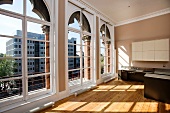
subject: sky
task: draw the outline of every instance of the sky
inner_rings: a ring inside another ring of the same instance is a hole
[[[0,14],[0,34],[3,35],[7,35],[12,36],[16,35],[16,30],[22,30],[22,20],[20,19],[15,18],[7,16]],[[1,5],[0,6],[1,9],[4,9],[18,13],[23,14],[23,0],[14,0],[12,5],[9,4]],[[41,34],[43,34],[41,27],[41,24],[31,23],[33,22],[28,22],[27,25],[27,31],[30,32]],[[6,53],[6,42],[12,38],[8,38],[0,37],[0,53]],[[26,11],[27,15],[32,17],[40,19],[35,13],[33,13],[31,8],[32,8],[31,4],[29,0],[27,0],[27,7]],[[73,37],[77,39],[77,42],[81,43],[80,42],[80,34],[78,33],[73,32],[69,32],[68,35],[68,39],[74,38]],[[80,27],[78,21],[77,22],[75,18],[74,21],[74,23],[68,25],[70,26],[68,27],[72,27],[80,30]],[[81,48],[77,47],[77,51],[80,51],[80,49]],[[102,50],[104,53],[103,49]]]
[[[0,14],[0,34],[3,35],[7,35],[12,36],[16,35],[16,30],[22,30],[22,20],[20,19],[15,18],[7,16]],[[14,0],[12,5],[8,4],[0,5],[0,8],[3,9],[11,11],[18,13],[23,14],[23,0]],[[28,24],[27,28],[28,32],[30,32],[42,34],[41,25],[42,24],[37,24],[30,22],[26,23]],[[12,38],[8,38],[0,37],[0,53],[4,53],[5,55],[6,51],[6,42]],[[39,19],[38,15],[37,15],[30,10],[32,10],[31,7],[32,9],[31,3],[27,0],[27,15],[32,17],[37,18]]]

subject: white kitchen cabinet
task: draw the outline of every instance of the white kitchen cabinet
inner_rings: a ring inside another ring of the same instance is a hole
[[[154,43],[156,42],[152,41],[143,41],[143,51],[154,51]]]
[[[169,61],[169,51],[155,51],[155,61]]]
[[[158,40],[145,41],[137,42],[133,42],[132,45],[132,60],[137,61],[169,61],[170,57],[169,59],[169,39],[160,39]]]
[[[132,45],[132,51],[142,51],[142,46],[143,48],[142,44],[144,43],[140,42],[133,42]]]
[[[143,61],[154,61],[154,51],[143,51]]]
[[[168,52],[169,48],[169,39],[161,39],[159,40],[155,40],[155,50],[158,51],[156,50],[160,51],[164,51],[167,50]]]

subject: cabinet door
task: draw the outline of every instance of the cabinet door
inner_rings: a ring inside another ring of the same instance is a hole
[[[155,61],[169,61],[169,51],[155,51]]]
[[[155,40],[155,50],[169,50],[169,39],[162,39],[160,40]]]
[[[142,52],[132,52],[132,60],[135,61],[133,60],[139,61],[143,60],[142,57],[142,55],[143,57]]]
[[[154,51],[144,51],[143,54],[143,60],[146,61],[154,61]]]
[[[152,41],[143,41],[143,49],[144,53],[146,51],[153,51],[154,49],[154,43],[156,42]]]
[[[142,51],[142,42],[133,42],[132,45],[132,51]]]

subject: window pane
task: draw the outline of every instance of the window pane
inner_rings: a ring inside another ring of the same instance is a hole
[[[10,0],[13,1],[11,4],[4,4],[0,5],[0,8],[14,12],[22,14],[23,12],[23,0]],[[4,0],[4,1],[5,1],[6,0]]]
[[[89,46],[82,46],[82,56],[91,56],[90,52],[91,54],[91,47]]]
[[[74,13],[73,13],[70,18],[69,21],[68,26],[73,28],[81,30],[80,29],[80,23],[79,25],[80,19],[80,12],[78,11]]]
[[[1,14],[0,15],[0,26],[1,24],[0,30],[0,34],[3,35],[15,36],[22,37],[22,20],[7,16],[5,16]]]
[[[76,69],[80,68],[80,57],[76,58],[68,58],[68,67],[69,71],[71,69]]]
[[[0,79],[9,78],[13,77],[17,77],[22,76],[22,60],[20,59],[8,59],[8,57],[5,58],[7,59],[0,59]]]
[[[105,45],[103,39],[100,39],[100,47],[106,48],[105,47]]]
[[[90,80],[91,76],[91,71],[92,69],[91,68],[87,68],[82,70],[82,74],[83,82],[85,82],[89,80]]]
[[[44,28],[43,30],[42,26],[46,26],[44,25],[31,22],[27,22],[27,37],[31,39],[42,40],[49,40],[49,26],[45,27]],[[45,35],[46,32],[47,35]]]
[[[83,68],[92,67],[91,61],[90,57],[82,57],[82,66]]]
[[[100,48],[100,56],[105,56],[105,49],[104,48]]]
[[[68,77],[70,81],[80,79],[80,70],[76,70],[74,71],[69,71],[68,73]],[[77,80],[77,82],[78,82],[78,81]],[[80,81],[79,80],[79,82],[80,82]],[[77,84],[77,83],[76,82],[76,84]]]
[[[9,57],[21,57],[22,55],[22,39],[12,38],[0,37],[0,48],[1,46],[0,53],[1,54],[0,57],[6,56]]]
[[[68,43],[73,44],[79,44],[80,46],[80,34],[78,33],[73,32],[69,31],[68,36]]]
[[[80,53],[80,47],[82,46],[76,45],[67,45],[69,46],[68,49],[68,56],[80,56],[81,51]]]
[[[28,75],[32,75],[45,73],[49,73],[50,71],[50,64],[49,66],[50,62],[49,60],[51,59],[48,58],[44,59],[46,58],[42,58],[40,59],[28,59],[27,61],[28,71]]]
[[[45,88],[46,86],[46,79],[44,74],[43,76],[33,77],[28,79],[28,89],[29,93],[31,91],[33,91]]]
[[[41,42],[37,41],[27,40],[27,56],[30,57],[45,57],[46,54],[45,49],[46,45],[45,47],[45,42]],[[48,52],[49,52],[49,51],[47,48]],[[48,56],[50,55],[48,54],[47,54]]]
[[[88,46],[92,46],[92,42],[91,44],[92,40],[90,39],[83,39],[82,41],[82,45]]]
[[[22,80],[20,79],[16,79],[18,80],[12,80],[0,81],[0,99],[1,99],[13,96],[21,96],[22,94]]]
[[[40,19],[40,18],[37,14],[32,11],[33,9],[33,4],[31,4],[30,0],[26,0],[27,7],[26,11],[27,10],[26,14],[27,12],[27,16],[29,16],[35,18]]]

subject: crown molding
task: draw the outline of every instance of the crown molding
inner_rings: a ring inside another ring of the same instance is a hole
[[[128,24],[139,21],[151,18],[166,14],[170,13],[170,8],[166,8],[166,9],[161,10],[151,13],[137,17],[123,21],[117,22],[115,25],[115,27],[123,25]]]
[[[106,18],[108,22],[109,20],[110,25],[115,25],[116,21],[113,20],[106,15],[95,7],[93,6],[89,3],[83,0],[76,0],[79,1],[81,3],[95,12],[97,12],[95,13],[105,18],[105,20]]]

